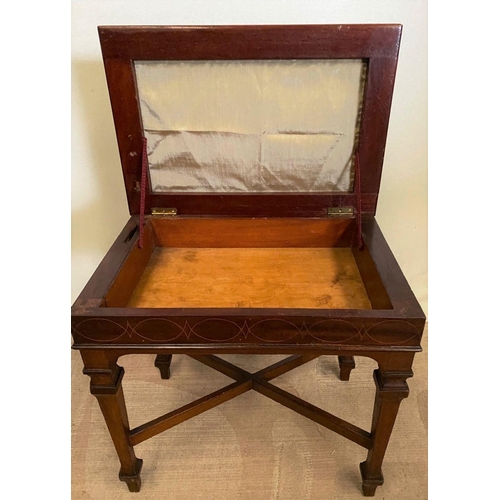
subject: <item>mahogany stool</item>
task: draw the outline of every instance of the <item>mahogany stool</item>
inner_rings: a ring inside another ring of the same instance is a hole
[[[119,478],[134,492],[140,491],[142,460],[136,457],[133,446],[252,389],[369,450],[366,459],[360,466],[364,496],[373,496],[377,487],[383,484],[382,463],[401,401],[409,395],[407,383],[426,319],[375,219],[393,87],[401,33],[400,25],[133,27],[100,27],[99,32],[131,217],[72,307],[73,348],[80,350],[92,394],[96,396],[121,463]],[[226,387],[130,430],[122,387],[124,371],[118,364],[121,355],[153,353],[163,379],[169,379],[172,354],[185,354],[235,380]],[[273,379],[322,355],[338,356],[341,380],[348,381],[356,355],[372,358],[379,364],[374,373],[376,391],[371,430],[361,429],[271,384]],[[216,354],[281,354],[289,357],[253,374],[219,358]],[[267,129],[259,133],[240,132],[253,119],[247,114],[256,108]],[[193,130],[191,114],[202,114],[203,130]],[[259,169],[244,155],[260,151]],[[278,117],[289,124],[269,132]],[[218,110],[228,112],[223,129]],[[256,172],[266,181],[254,185]],[[219,177],[230,183],[216,188]],[[257,100],[246,108],[249,94]]]

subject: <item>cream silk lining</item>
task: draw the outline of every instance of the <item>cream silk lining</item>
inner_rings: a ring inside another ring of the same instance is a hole
[[[144,133],[148,141],[148,154],[151,185],[154,192],[296,192],[351,191],[353,181],[352,156],[356,140],[364,85],[365,63],[360,60],[306,60],[274,61],[135,61],[136,75]]]

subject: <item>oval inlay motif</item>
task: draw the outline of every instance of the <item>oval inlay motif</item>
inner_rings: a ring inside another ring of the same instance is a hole
[[[89,340],[97,342],[114,342],[121,338],[126,333],[126,327],[114,321],[103,318],[89,318],[84,320],[74,327],[74,331],[79,335]]]
[[[336,344],[346,342],[356,337],[359,333],[357,328],[349,322],[341,320],[326,320],[319,321],[308,328],[309,333],[313,338],[322,342]]]
[[[235,339],[243,333],[243,327],[232,321],[223,319],[205,319],[193,325],[190,329],[193,334],[202,339],[211,342],[227,342]]]
[[[141,321],[135,325],[134,329],[135,333],[145,340],[149,340],[155,342],[171,342],[175,340],[185,333],[185,329],[173,321],[166,319],[161,319],[148,319]]]
[[[375,342],[386,345],[395,345],[407,343],[412,339],[419,336],[419,330],[411,323],[401,320],[388,320],[379,322],[371,326],[366,329],[366,335]]]
[[[259,321],[249,326],[249,332],[256,338],[262,341],[278,343],[291,340],[300,333],[300,327],[289,321],[280,319],[268,319]]]

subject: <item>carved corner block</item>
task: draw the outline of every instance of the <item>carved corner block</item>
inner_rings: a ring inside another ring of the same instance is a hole
[[[122,367],[115,365],[115,367],[111,369],[100,369],[84,368],[83,373],[91,377],[90,386],[90,392],[94,395],[115,395],[120,390],[124,374],[124,370]]]
[[[409,388],[406,380],[412,377],[413,373],[411,370],[398,372],[384,372],[379,369],[376,369],[373,374],[374,379],[378,396],[383,399],[399,403],[409,395]]]

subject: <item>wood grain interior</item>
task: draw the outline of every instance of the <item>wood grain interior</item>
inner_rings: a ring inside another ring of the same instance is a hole
[[[335,308],[371,309],[371,305],[351,249],[347,248],[168,248],[156,247],[146,268],[129,302],[127,307],[148,308],[168,307],[173,308],[310,308],[316,309]]]
[[[367,294],[374,309],[392,309],[393,307],[386,289],[370,253],[366,247],[360,251],[357,247],[352,249],[354,258],[363,281]]]
[[[133,247],[118,273],[115,277],[105,297],[105,307],[125,307],[129,300],[143,272],[146,268],[155,247],[153,231],[151,225],[147,224],[144,228],[144,235],[143,248],[139,248],[137,242]],[[138,227],[135,227],[131,234],[127,236],[126,241],[134,236],[138,231]]]
[[[156,245],[161,247],[192,248],[251,247],[255,248],[306,247],[349,247],[352,239],[353,219],[277,218],[198,218],[174,217],[172,218],[151,218],[151,222],[154,232]]]

